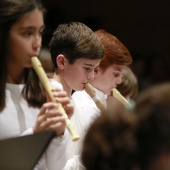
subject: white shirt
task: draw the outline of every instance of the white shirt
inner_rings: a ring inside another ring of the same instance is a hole
[[[69,156],[69,160],[68,160],[66,165],[63,170],[84,170],[84,168],[81,162],[80,155],[81,157],[81,152],[83,144],[83,141],[85,136],[87,124],[84,113],[79,102],[72,99],[72,103],[74,107],[74,113],[70,120],[72,125],[73,129],[75,132],[80,138],[80,139],[76,141],[72,141],[72,139],[70,135],[68,140],[70,153]]]
[[[73,115],[71,119],[71,124],[72,124],[75,131],[80,137],[79,141],[77,142],[72,142],[70,138],[70,158],[67,163],[63,170],[85,170],[85,168],[82,163],[81,160],[81,153],[83,145],[83,141],[86,134],[87,130],[93,121],[100,115],[100,111],[97,107],[95,103],[92,99],[86,92],[87,91],[77,91],[79,92],[74,92],[72,96],[73,101],[75,110]],[[106,104],[106,98],[107,96],[102,92],[96,89],[94,89],[99,98]]]
[[[6,83],[6,106],[4,110],[0,113],[0,140],[16,137],[33,133],[32,128],[35,124],[37,116],[39,112],[39,109],[37,108],[30,107],[25,99],[22,97],[21,92],[24,86],[25,85],[19,85]],[[40,160],[35,168],[37,170],[43,170],[47,169],[52,170],[59,170],[63,168],[68,158],[68,147],[67,142],[68,138],[67,131],[64,136],[59,138],[54,138],[50,144],[44,155],[43,155],[41,160]],[[52,82],[53,86],[58,84],[56,83],[58,82]],[[59,87],[61,87],[60,84]]]
[[[87,125],[87,129],[95,119],[101,115],[101,111],[98,108],[93,100],[85,90],[81,91],[78,91],[74,92],[72,96],[75,101],[79,101],[81,104],[82,109],[83,107],[84,114],[86,114],[85,118],[86,118]],[[106,95],[101,91],[93,87],[94,90],[96,94],[99,98],[105,105],[106,107],[106,103],[107,95]]]

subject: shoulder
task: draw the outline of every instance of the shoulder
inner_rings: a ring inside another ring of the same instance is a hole
[[[89,96],[86,92],[85,90],[81,91],[75,91],[72,95],[73,99],[76,100],[84,100],[84,99],[89,97]]]
[[[49,78],[49,80],[53,88],[54,87],[59,88],[61,90],[63,90],[63,88],[62,84],[51,78]]]
[[[85,107],[89,107],[87,108],[92,107],[96,107],[96,105],[92,98],[87,93],[84,89],[83,91],[77,91],[72,94],[72,97],[75,102],[81,106],[83,106],[83,108]]]

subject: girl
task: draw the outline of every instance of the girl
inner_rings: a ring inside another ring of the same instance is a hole
[[[40,51],[42,38],[41,35],[44,28],[43,15],[45,10],[39,0],[1,0],[0,3],[0,47],[0,92],[1,96],[0,105],[0,139],[4,139],[49,130],[54,130],[59,138],[54,138],[43,157],[36,167],[38,169],[61,169],[64,165],[67,158],[66,150],[67,146],[66,139],[66,134],[64,134],[65,126],[65,122],[64,117],[60,111],[56,109],[56,103],[51,102],[47,102],[45,93],[39,80],[32,67],[31,60],[31,56],[38,56]],[[62,103],[68,113],[73,113],[73,108],[65,92],[60,91],[59,86],[53,91],[57,101]],[[57,84],[52,83],[56,86]]]

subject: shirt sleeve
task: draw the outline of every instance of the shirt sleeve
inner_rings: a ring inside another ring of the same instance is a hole
[[[51,86],[55,88],[58,88],[63,91],[63,87],[62,84],[53,79],[49,79]]]
[[[62,170],[85,170],[85,168],[82,164],[80,157],[80,155],[74,155],[73,158],[72,158],[68,160],[66,165],[65,166]]]
[[[47,169],[50,170],[60,170],[64,167],[66,163],[69,158],[69,150],[68,146],[69,148],[68,141],[68,135],[69,135],[67,130],[65,130],[65,134],[63,136],[55,138],[56,139],[53,139],[47,150],[45,154],[46,155],[46,159]]]
[[[68,159],[69,159],[68,146],[68,131],[65,131],[65,134],[62,136],[54,138],[51,142],[46,151],[42,156],[40,160],[39,160],[37,164],[34,168],[34,170],[62,170],[63,168],[66,164]]]
[[[30,128],[28,129],[21,134],[21,136],[29,135],[33,134],[33,128]]]

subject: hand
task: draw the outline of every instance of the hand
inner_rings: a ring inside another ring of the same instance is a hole
[[[61,91],[61,90],[57,88],[53,88],[55,89],[52,89],[54,97],[55,97],[56,103],[61,103],[63,108],[64,108],[64,109],[68,116],[68,118],[71,118],[72,114],[73,116],[74,109],[73,105],[72,105],[69,97],[68,96],[67,92],[65,91]],[[47,93],[47,100],[50,101],[51,101],[51,100],[48,95]]]
[[[61,111],[57,109],[57,104],[53,102],[49,102],[44,104],[43,105],[40,110],[40,113],[38,114],[36,123],[33,129],[33,130],[35,133],[38,132],[50,130],[52,130],[56,132],[57,136],[59,136],[63,134],[66,126],[65,119],[65,118],[61,112]]]
[[[71,118],[72,114],[73,116],[74,108],[66,91],[59,91],[53,90],[53,93],[56,100],[56,103],[61,103],[61,104],[68,116],[68,118]]]

